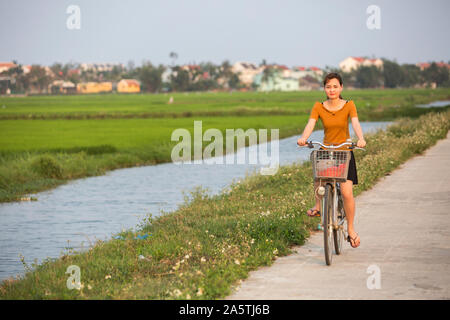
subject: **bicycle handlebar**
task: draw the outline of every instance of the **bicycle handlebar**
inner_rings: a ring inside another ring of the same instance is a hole
[[[314,148],[313,144],[319,145],[327,149],[336,149],[346,145],[350,145],[350,149],[357,149],[365,151],[365,149],[356,146],[356,143],[352,142],[345,142],[340,144],[336,146],[331,145],[331,146],[324,145],[323,143],[316,141],[307,141],[305,146],[309,147],[310,148]]]

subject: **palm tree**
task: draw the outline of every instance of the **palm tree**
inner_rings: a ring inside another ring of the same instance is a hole
[[[175,61],[178,57],[178,54],[175,52],[170,52],[169,56],[172,60],[172,67],[174,66],[175,62]]]
[[[268,82],[269,79],[272,79],[277,72],[277,70],[271,66],[268,66],[266,65],[263,71],[263,75],[261,79],[263,83],[264,82]]]

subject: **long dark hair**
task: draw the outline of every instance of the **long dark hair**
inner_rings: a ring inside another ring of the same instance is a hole
[[[327,74],[323,81],[323,83],[324,87],[329,80],[334,79],[334,78],[338,80],[341,86],[343,85],[343,81],[341,76],[337,73],[333,73],[335,72]],[[343,99],[341,95],[338,97],[341,99]],[[328,99],[329,99],[328,95],[327,98]]]

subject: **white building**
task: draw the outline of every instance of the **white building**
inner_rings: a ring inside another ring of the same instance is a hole
[[[125,68],[124,64],[102,63],[82,63],[81,62],[80,67],[83,72],[89,71],[98,72],[108,72],[112,71],[115,66],[116,66],[123,69]]]
[[[376,66],[377,68],[381,68],[383,67],[383,63],[381,59],[371,59],[360,57],[354,57],[350,56],[345,59],[339,63],[339,65],[340,69],[344,72],[349,72],[358,68],[361,66]]]
[[[255,76],[256,75],[264,70],[264,67],[258,67],[255,65],[251,63],[243,62],[235,62],[231,68],[231,71],[236,74],[238,74],[239,79],[244,85],[249,86],[253,83],[253,80]]]
[[[30,65],[26,65],[22,66],[22,69],[24,74],[28,74],[31,70],[32,66]],[[47,73],[47,70],[46,71]]]

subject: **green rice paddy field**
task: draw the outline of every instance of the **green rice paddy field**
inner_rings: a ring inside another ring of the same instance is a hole
[[[225,134],[225,129],[278,128],[280,138],[302,133],[314,101],[324,101],[324,93],[320,91],[311,92],[261,93],[256,92],[148,94],[123,95],[115,94],[99,95],[0,97],[0,201],[14,201],[26,194],[54,187],[71,179],[103,174],[111,169],[171,161],[170,156],[172,148],[177,142],[171,142],[171,133],[178,128],[185,128],[193,133],[194,120],[202,120],[203,132],[209,128],[218,128]],[[405,89],[401,90],[355,90],[342,92],[344,99],[353,99],[357,107],[360,121],[393,120],[400,117],[415,117],[435,109],[414,108],[418,104],[450,99],[450,89]],[[173,96],[173,104],[168,104],[169,98]]]
[[[324,93],[320,91],[311,91],[309,92],[275,92],[269,93],[247,92],[219,93],[221,92],[158,94],[141,94],[127,95],[115,94],[93,95],[55,96],[5,97],[0,97],[0,119],[26,118],[86,118],[123,117],[181,117],[197,115],[207,115],[220,116],[229,114],[244,115],[248,113],[253,115],[262,113],[275,114],[282,114],[303,113],[311,108],[314,102],[324,100]],[[377,90],[358,90],[344,91],[343,95],[344,99],[353,99],[358,108],[388,106],[422,103],[449,97],[449,89],[413,89],[395,90],[389,89]],[[173,104],[168,104],[169,98],[173,96]]]

